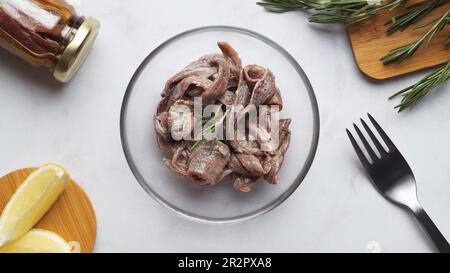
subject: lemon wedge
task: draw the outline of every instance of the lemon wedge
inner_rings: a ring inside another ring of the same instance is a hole
[[[1,248],[0,249],[0,253],[71,253],[71,246],[61,237],[57,234],[46,230],[40,229],[33,229],[15,241]]]
[[[1,247],[25,235],[44,215],[51,207],[63,191],[69,179],[69,174],[61,167],[55,164],[46,164],[33,172],[17,190],[6,206],[0,218],[0,247]]]

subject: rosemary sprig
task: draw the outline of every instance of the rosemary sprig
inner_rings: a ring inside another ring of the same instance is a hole
[[[195,149],[206,140],[212,140],[212,141],[210,149],[211,154],[217,142],[216,135],[217,137],[217,126],[223,123],[224,120],[229,113],[228,111],[222,115],[207,117],[202,117],[202,126],[207,125],[205,124],[210,124],[210,125],[203,129],[202,132],[201,139],[195,142],[191,148],[191,151]]]
[[[391,35],[397,31],[403,31],[413,24],[419,21],[428,15],[432,11],[443,4],[447,0],[425,0],[425,1],[414,4],[407,7],[405,12],[401,14],[392,16],[390,20],[386,21],[385,26],[389,26],[387,29],[387,34]]]
[[[388,0],[382,1],[378,4],[371,4],[370,1],[364,0],[262,0],[256,4],[263,6],[267,10],[273,12],[285,12],[299,9],[304,10],[314,10],[320,12],[309,17],[309,22],[320,23],[339,23],[350,24],[362,21],[367,19],[379,12],[383,10],[392,10],[404,5],[407,0]]]
[[[366,3],[363,5],[353,7],[349,6],[348,7],[335,5],[337,6],[335,7],[324,9],[325,12],[321,12],[313,15],[309,18],[309,21],[315,23],[343,23],[348,25],[363,21],[384,10],[392,10],[402,6],[406,3],[406,0],[390,0],[378,5],[374,4],[368,4],[368,1],[363,1]],[[342,2],[337,0],[333,0],[337,2]]]
[[[261,2],[257,2],[257,4],[264,7],[267,11],[280,13],[283,12],[290,11],[298,9],[303,9],[305,10],[313,8],[313,7],[308,3],[312,1],[304,0],[264,0]]]
[[[448,63],[442,66],[425,77],[417,83],[406,88],[393,95],[389,99],[395,98],[401,95],[403,98],[400,104],[396,108],[401,112],[407,108],[414,105],[421,99],[425,96],[433,89],[443,85],[445,83],[450,79],[450,61]]]
[[[409,0],[384,0],[376,4],[371,3],[367,0],[261,0],[257,3],[262,6],[267,10],[273,12],[284,12],[298,9],[303,10],[312,10],[318,12],[309,18],[309,22],[320,23],[343,23],[347,25],[365,20],[381,11],[387,10],[391,11],[406,5]],[[400,112],[416,103],[425,96],[433,89],[442,85],[449,80],[450,76],[450,62],[425,77],[418,83],[408,87],[393,95],[390,99],[400,96],[403,96],[402,102],[396,107]],[[392,50],[380,60],[385,64],[389,64],[395,62],[401,62],[414,55],[417,50],[422,46],[426,40],[427,47],[434,37],[450,23],[450,10],[447,10],[440,19],[415,27],[417,28],[430,27],[422,36],[413,42],[398,48]],[[405,12],[392,16],[390,20],[386,22],[387,30],[387,34],[390,35],[397,31],[402,31],[414,24],[422,20],[434,10],[439,7],[448,0],[423,0],[423,1],[407,7]],[[450,35],[446,42],[446,46],[450,46]]]
[[[439,31],[440,32],[450,21],[450,9],[425,33],[425,34],[415,41],[411,43],[392,50],[385,56],[381,60],[385,65],[390,63],[397,62],[399,63],[412,56],[423,43],[423,42],[427,40],[427,46]]]

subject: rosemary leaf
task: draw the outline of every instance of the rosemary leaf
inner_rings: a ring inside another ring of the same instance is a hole
[[[215,146],[217,143],[217,139],[213,139],[215,140],[211,141],[210,150],[210,154],[212,154],[214,150]]]
[[[211,153],[216,143],[217,126],[223,123],[224,120],[229,113],[228,110],[225,114],[216,116],[206,117],[202,117],[202,125],[206,125],[206,124],[210,123],[210,125],[203,129],[202,132],[201,139],[195,142],[191,148],[191,151],[195,149],[206,140],[210,141],[211,139],[212,141]]]
[[[342,13],[320,13],[312,15],[308,18],[309,22],[316,23],[328,24],[341,23],[348,24],[354,22],[354,18],[349,17],[341,14]]]
[[[307,5],[304,2],[306,1],[288,0],[271,0],[273,1],[267,0],[263,0],[262,2],[258,2],[257,4],[264,7],[267,11],[274,12],[279,12],[277,13],[283,12],[290,11],[298,9],[309,9]]]
[[[428,75],[426,76],[417,83],[406,88],[398,92],[388,99],[392,99],[402,95],[403,98],[400,104],[396,108],[401,112],[407,108],[412,106],[416,104],[420,100],[428,94],[431,90],[443,85],[445,83],[450,79],[450,61],[448,63],[442,66]]]
[[[191,150],[195,150],[199,145],[203,143],[204,139],[202,139],[197,141],[192,145]]]

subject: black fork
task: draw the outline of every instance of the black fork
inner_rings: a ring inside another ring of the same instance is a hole
[[[361,131],[355,123],[354,128],[366,151],[369,157],[367,158],[349,130],[347,129],[348,136],[359,159],[371,178],[376,189],[387,199],[397,205],[410,210],[422,225],[433,241],[440,252],[450,253],[450,245],[420,204],[417,197],[417,188],[414,175],[409,165],[394,144],[381,127],[369,113],[368,115],[369,119],[381,137],[383,141],[388,148],[387,152],[378,139],[371,130],[365,121],[361,119],[362,124],[377,150],[380,155],[378,156]]]

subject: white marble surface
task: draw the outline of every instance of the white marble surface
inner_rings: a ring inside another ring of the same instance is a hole
[[[344,129],[367,112],[372,113],[390,134],[409,162],[416,174],[421,201],[443,233],[450,239],[450,218],[448,213],[450,205],[450,141],[450,94],[448,86],[434,93],[412,111],[400,115],[393,111],[394,103],[386,100],[391,93],[417,80],[424,72],[380,83],[365,78],[356,68],[347,38],[340,27],[310,25],[306,23],[307,15],[300,12],[281,15],[266,13],[251,0],[212,1],[208,0],[173,1],[137,0],[128,1],[112,0],[77,0],[79,13],[97,17],[104,25],[94,51],[76,78],[69,84],[62,86],[55,84],[45,71],[36,70],[0,50],[0,174],[19,168],[55,161],[67,167],[91,197],[98,217],[98,238],[95,251],[100,252],[225,252],[251,251],[266,252],[369,252],[372,245],[384,252],[429,252],[433,249],[422,231],[410,215],[386,202],[372,187],[360,167],[346,137]],[[310,78],[318,98],[322,123],[320,143],[316,159],[310,172],[297,192],[281,206],[272,212],[251,221],[235,225],[213,226],[194,223],[178,218],[149,197],[137,183],[127,165],[121,147],[119,132],[119,112],[125,89],[133,72],[144,57],[155,47],[175,34],[191,28],[214,24],[234,25],[257,31],[271,38],[287,49],[300,63]]]

